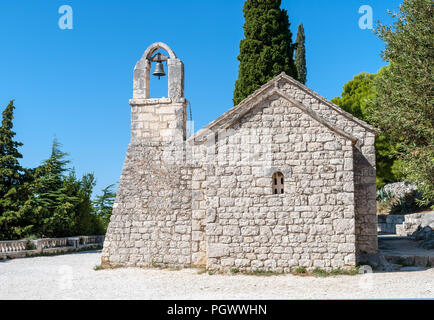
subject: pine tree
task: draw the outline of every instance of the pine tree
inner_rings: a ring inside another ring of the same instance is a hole
[[[306,59],[305,46],[305,34],[303,24],[299,25],[298,30],[296,42],[295,63],[296,69],[297,71],[298,81],[304,84],[306,84],[307,78]]]
[[[23,144],[14,140],[16,134],[13,130],[13,115],[15,107],[12,100],[2,113],[2,124],[0,128],[0,240],[11,240],[18,239],[27,232],[27,228],[22,226],[22,218],[20,211],[26,193],[24,189],[24,184],[26,181],[26,170],[18,163],[22,156],[18,150]]]
[[[69,192],[68,185],[65,181],[64,173],[68,170],[66,166],[71,161],[63,159],[68,155],[60,150],[60,143],[54,138],[51,155],[47,160],[43,161],[42,165],[35,169],[33,189],[33,197],[30,206],[34,209],[35,229],[38,235],[45,237],[58,237],[71,235],[69,231],[73,223],[74,217],[74,209],[78,201],[77,197]]]
[[[234,96],[233,101],[235,105],[239,104],[245,98],[271,79],[284,71],[288,75],[297,78],[297,72],[293,61],[294,45],[292,42],[292,35],[287,11],[280,8],[281,4],[281,0],[246,0],[243,10],[245,19],[244,30],[245,39],[241,40],[240,45],[240,55],[237,57],[240,62],[238,79],[235,84]]]
[[[94,205],[96,212],[97,215],[103,220],[105,228],[107,228],[108,224],[109,224],[111,215],[112,213],[114,201],[115,201],[116,193],[113,191],[114,185],[109,185],[111,186],[108,186],[102,190],[102,195],[96,197],[96,200],[94,201]]]

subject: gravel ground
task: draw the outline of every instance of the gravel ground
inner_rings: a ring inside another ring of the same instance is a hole
[[[178,271],[138,269],[133,268],[95,271],[93,267],[100,264],[101,252],[87,252],[59,256],[27,258],[0,262],[0,299],[143,299],[147,300],[158,299],[206,300],[221,299],[388,299],[392,298],[397,299],[434,299],[434,269],[410,272],[378,273],[353,276],[338,276],[325,278],[303,277],[289,275],[268,277],[237,275],[218,275],[198,274],[198,270],[193,269]]]

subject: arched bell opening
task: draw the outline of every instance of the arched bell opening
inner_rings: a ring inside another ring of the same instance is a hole
[[[150,78],[150,94],[149,98],[168,98],[168,91],[169,71],[168,64],[169,54],[166,50],[160,49],[149,58],[150,64],[149,74]]]
[[[150,87],[152,81],[153,90],[152,96],[161,98],[164,97],[170,98],[174,102],[184,102],[184,66],[181,60],[179,60],[171,48],[161,42],[157,42],[148,47],[141,59],[136,65],[134,73],[134,88],[133,99],[150,99],[151,97]],[[156,78],[151,74],[156,74],[158,78]],[[162,69],[166,75],[163,77]],[[161,82],[157,82],[159,76]],[[159,52],[163,55],[158,55]],[[165,82],[164,87],[162,82]],[[154,69],[158,66],[157,70]]]

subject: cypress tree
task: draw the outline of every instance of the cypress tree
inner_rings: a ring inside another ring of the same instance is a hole
[[[298,77],[298,81],[304,84],[306,84],[307,78],[306,59],[305,50],[305,34],[303,24],[301,24],[298,28],[296,43],[295,64],[297,72]]]
[[[240,62],[238,79],[235,84],[234,96],[233,101],[235,105],[239,104],[245,98],[271,79],[284,71],[288,75],[297,78],[297,72],[293,61],[294,45],[292,42],[292,35],[287,11],[280,8],[281,0],[246,0],[243,10],[245,19],[244,32],[245,37],[240,43],[240,55],[237,57]]]
[[[13,114],[15,107],[12,100],[5,109],[2,114],[2,123],[0,129],[0,240],[13,240],[18,238],[26,232],[26,228],[22,226],[22,219],[19,211],[23,201],[24,192],[23,187],[26,177],[25,169],[18,163],[22,156],[18,150],[23,144],[14,140],[16,134],[13,130]]]

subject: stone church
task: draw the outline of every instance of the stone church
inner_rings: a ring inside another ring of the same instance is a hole
[[[102,267],[169,267],[174,268],[205,267],[209,270],[225,272],[235,268],[241,271],[259,270],[289,273],[299,266],[310,270],[317,268],[326,270],[355,268],[359,254],[377,254],[376,180],[375,157],[375,129],[325,99],[295,80],[283,73],[271,80],[243,101],[190,137],[187,132],[188,102],[184,96],[184,64],[165,43],[154,43],[146,51],[134,70],[134,89],[131,104],[131,139],[126,156],[111,219],[105,240],[102,258]],[[150,99],[151,65],[157,63],[156,75],[164,75],[163,61],[168,65],[168,98]],[[210,98],[217,93],[210,91]]]

